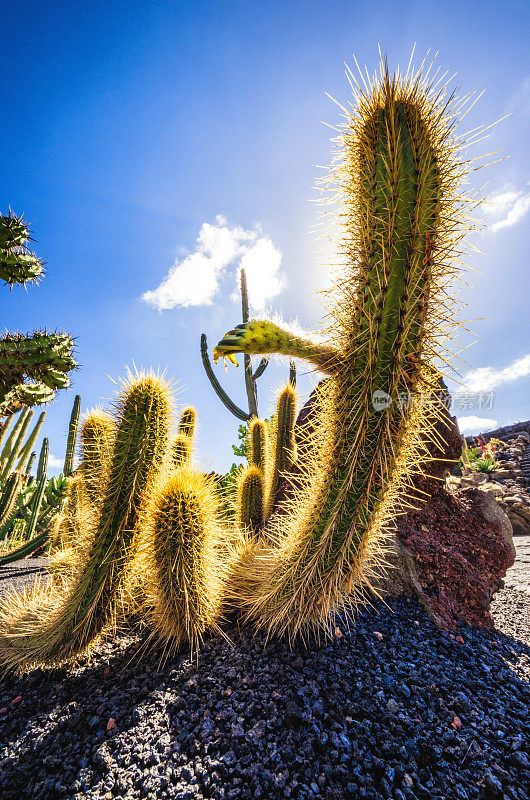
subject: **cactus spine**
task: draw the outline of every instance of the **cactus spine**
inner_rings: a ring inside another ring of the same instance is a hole
[[[164,475],[155,488],[149,508],[147,528],[144,534],[145,550],[149,576],[148,590],[151,606],[149,615],[154,635],[171,651],[184,641],[188,641],[194,651],[208,629],[216,627],[220,611],[223,574],[219,552],[223,536],[219,529],[217,500],[212,484],[201,475],[185,468]]]
[[[260,530],[263,524],[264,516],[264,476],[262,470],[254,465],[249,465],[241,474],[238,483],[237,505],[238,511],[238,523],[241,531],[247,531],[256,532]]]
[[[80,436],[82,457],[80,470],[82,474],[89,502],[97,503],[103,496],[112,455],[116,433],[116,425],[112,416],[97,408],[89,412],[81,424]]]
[[[426,365],[435,351],[436,332],[444,318],[446,299],[443,288],[456,271],[447,260],[462,234],[454,228],[459,219],[457,189],[463,173],[456,160],[452,124],[440,95],[420,75],[390,78],[385,66],[369,92],[357,94],[357,108],[348,115],[340,136],[341,153],[331,176],[349,212],[342,218],[346,269],[333,304],[330,348],[280,334],[267,323],[253,322],[230,331],[214,351],[214,357],[233,356],[233,352],[259,353],[275,351],[310,360],[333,376],[316,391],[314,438],[321,446],[309,448],[312,458],[298,484],[287,513],[275,515],[265,530],[280,544],[276,547],[256,546],[254,556],[245,555],[235,592],[250,618],[270,632],[294,634],[325,622],[333,610],[349,602],[350,593],[366,580],[367,555],[375,560],[379,534],[391,520],[420,455],[420,428],[429,429],[426,403],[419,403],[409,416],[400,412],[399,397],[402,391],[428,397]],[[382,409],[371,402],[378,392],[393,402]]]
[[[23,668],[35,664],[56,664],[75,657],[89,648],[105,629],[112,625],[142,503],[157,476],[167,445],[171,396],[167,383],[153,374],[132,375],[130,383],[124,387],[117,401],[115,415],[117,430],[106,491],[95,528],[94,537],[66,591],[53,587],[37,588],[26,609],[16,593],[0,608],[0,656],[4,664]]]

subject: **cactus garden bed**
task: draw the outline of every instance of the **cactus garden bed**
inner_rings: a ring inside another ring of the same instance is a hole
[[[445,798],[503,798],[527,800],[530,789],[530,595],[514,590],[499,592],[492,608],[498,630],[487,632],[462,626],[454,636],[435,627],[415,599],[390,599],[390,610],[380,603],[361,612],[350,632],[339,622],[334,640],[307,648],[274,642],[265,647],[263,639],[232,633],[234,649],[222,637],[206,640],[196,661],[190,661],[185,651],[161,665],[159,650],[138,659],[144,641],[137,631],[98,648],[91,663],[70,671],[34,671],[21,678],[4,678],[0,691],[0,795],[7,800],[66,798],[85,800],[109,798],[268,798],[330,799],[349,798],[441,800]]]

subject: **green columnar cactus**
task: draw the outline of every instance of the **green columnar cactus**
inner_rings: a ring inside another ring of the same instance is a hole
[[[24,479],[22,474],[18,472],[13,472],[6,481],[0,495],[0,531],[2,530],[5,524],[10,518],[15,508]],[[0,534],[0,540],[4,537]]]
[[[23,448],[19,452],[18,456],[19,458],[16,469],[21,471],[25,469],[31,469],[32,460],[31,457],[32,451],[40,432],[47,412],[41,412],[37,421],[30,435],[24,444]]]
[[[241,531],[250,531],[255,533],[261,529],[264,519],[264,476],[262,470],[258,467],[254,465],[249,465],[239,476],[237,491],[237,498],[238,524]]]
[[[67,478],[73,473],[73,465],[79,420],[81,399],[80,395],[76,395],[74,402],[69,424],[67,444],[63,470],[63,475]]]
[[[193,439],[195,431],[196,421],[196,410],[192,407],[188,407],[182,412],[179,423],[178,433],[179,435],[188,437],[189,439]]]
[[[267,428],[264,422],[260,419],[253,419],[249,426],[250,452],[250,456],[249,463],[259,468],[265,477],[268,471],[268,437]]]
[[[170,449],[170,461],[173,468],[178,469],[183,466],[188,465],[189,467],[192,455],[192,441],[190,437],[183,435],[178,435],[171,444]]]
[[[18,333],[0,336],[0,416],[8,416],[23,407],[49,402],[55,395],[55,390],[69,386],[68,374],[76,365],[72,357],[73,339],[65,334],[37,332],[28,337]],[[17,217],[10,212],[7,216],[0,214],[0,277],[9,285],[26,283],[37,280],[43,273],[43,262],[27,249],[26,243],[30,238],[29,231],[22,217]]]
[[[224,574],[219,552],[223,537],[218,525],[218,507],[214,487],[205,477],[186,468],[163,475],[155,487],[149,508],[147,527],[144,533],[144,564],[147,577],[148,613],[155,637],[170,651],[175,650],[182,641],[188,641],[193,651],[200,643],[207,629],[216,628],[221,604],[221,592]]]
[[[171,397],[169,385],[151,373],[136,375],[125,385],[117,402],[115,415],[117,430],[105,496],[102,503],[91,546],[86,550],[75,574],[64,590],[54,585],[39,589],[25,602],[14,592],[0,608],[0,659],[5,667],[14,666],[23,669],[34,664],[56,664],[75,657],[88,649],[104,630],[113,624],[117,603],[121,590],[141,507],[152,486],[162,462],[167,446]]]
[[[0,480],[5,481],[10,474],[21,451],[33,413],[28,408],[25,413],[20,415],[20,417],[12,432],[15,436],[7,442],[4,451],[6,454],[2,462],[3,467],[0,476]],[[7,446],[9,443],[9,449]]]
[[[100,501],[104,494],[108,472],[110,466],[116,434],[116,425],[112,416],[100,409],[96,408],[89,412],[81,424],[80,436],[82,457],[80,470],[86,487],[87,496],[90,502],[94,504]]]
[[[32,502],[31,511],[24,533],[26,540],[19,548],[11,551],[6,555],[0,558],[0,566],[2,566],[28,556],[45,543],[48,536],[48,532],[44,531],[35,535],[47,480],[46,472],[47,462],[47,451],[44,463],[44,468],[40,476],[37,480]]]
[[[42,475],[46,473],[49,454],[49,439],[44,436],[43,440],[39,457],[36,478],[38,482]]]
[[[296,458],[296,446],[294,436],[294,429],[296,418],[296,393],[292,385],[288,384],[282,391],[278,397],[274,439],[274,455],[272,461],[272,467],[269,482],[267,502],[265,510],[264,519],[268,519],[273,509],[280,480],[284,476],[291,470]]]
[[[376,553],[380,533],[392,519],[420,456],[420,428],[429,429],[428,402],[417,402],[412,413],[403,413],[399,400],[401,393],[414,393],[424,400],[430,394],[426,369],[435,349],[434,335],[448,303],[443,290],[456,271],[448,259],[460,238],[457,191],[462,171],[457,162],[452,118],[440,94],[418,76],[390,78],[385,67],[369,93],[359,94],[357,108],[348,115],[339,139],[343,150],[332,175],[348,212],[342,217],[346,270],[334,300],[331,346],[316,344],[258,320],[232,329],[214,350],[214,358],[257,353],[280,352],[293,357],[303,357],[332,376],[316,391],[315,418],[311,463],[306,465],[286,514],[274,515],[266,530],[280,546],[259,545],[242,560],[233,595],[251,618],[270,631],[290,635],[325,622],[333,610],[349,602],[350,594],[366,580],[367,556]]]

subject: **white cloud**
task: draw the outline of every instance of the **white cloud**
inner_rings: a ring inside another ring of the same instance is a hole
[[[282,255],[269,238],[260,236],[252,247],[246,251],[241,259],[239,266],[245,269],[247,280],[247,286],[250,305],[257,310],[262,311],[269,300],[279,294],[285,286],[286,281],[284,273],[280,269]],[[239,299],[239,288],[234,297]],[[239,287],[239,269],[237,283]]]
[[[524,189],[516,190],[509,190],[496,193],[490,196],[488,203],[484,205],[484,213],[492,218],[499,217],[487,228],[492,232],[496,232],[504,228],[511,227],[520,221],[530,210],[530,183],[527,183]]]
[[[485,432],[489,430],[494,430],[498,425],[498,421],[493,419],[486,418],[482,418],[475,416],[465,416],[457,418],[458,425],[461,433],[466,434],[474,435]]]
[[[59,458],[50,453],[48,457],[48,469],[58,469],[62,470],[64,463],[64,459]]]
[[[198,236],[195,250],[181,259],[177,259],[160,285],[156,289],[143,293],[142,300],[160,311],[180,307],[211,305],[220,287],[220,281],[230,267],[238,274],[241,267],[246,269],[250,305],[257,310],[262,310],[266,302],[278,294],[285,285],[285,277],[281,269],[282,254],[268,237],[264,235],[259,227],[250,230],[239,227],[229,228],[223,216],[218,216],[214,225],[203,223]]]
[[[484,367],[473,370],[468,373],[463,377],[462,382],[465,388],[457,390],[456,395],[460,392],[484,392],[493,390],[497,386],[511,382],[530,375],[530,354],[527,354],[503,369],[497,370],[491,367]]]

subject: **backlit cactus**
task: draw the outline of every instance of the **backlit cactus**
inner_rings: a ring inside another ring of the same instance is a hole
[[[214,350],[214,359],[274,353],[306,360],[328,376],[313,392],[310,418],[295,431],[295,391],[291,384],[280,394],[275,424],[268,447],[265,426],[257,419],[250,425],[250,466],[239,475],[236,515],[226,513],[223,527],[213,482],[190,468],[186,453],[175,462],[168,439],[169,397],[152,376],[139,378],[127,387],[119,406],[116,439],[92,545],[79,561],[75,578],[59,603],[53,589],[22,601],[16,593],[0,607],[0,660],[7,666],[63,662],[85,650],[112,622],[127,565],[147,580],[142,607],[155,637],[169,651],[186,639],[195,648],[208,629],[218,629],[222,609],[229,618],[236,612],[269,634],[292,636],[332,624],[334,611],[348,607],[368,585],[380,558],[379,541],[415,491],[412,478],[422,463],[437,414],[434,357],[445,354],[441,338],[447,321],[454,325],[448,288],[456,275],[464,224],[462,141],[455,132],[455,116],[460,107],[421,71],[390,77],[385,64],[371,86],[355,90],[355,102],[338,135],[339,148],[326,189],[333,201],[340,201],[342,273],[329,297],[329,326],[321,336],[305,336],[264,320],[245,321],[228,332]],[[282,477],[286,479],[287,492],[278,491]],[[191,439],[183,429],[177,438]],[[414,396],[412,407],[402,400]]]
[[[251,465],[242,471],[239,477],[237,489],[237,497],[238,523],[242,531],[247,531],[256,532],[260,530],[263,524],[264,518],[264,503],[265,493],[264,480],[265,480],[263,471],[255,465]]]
[[[215,491],[208,479],[189,469],[184,468],[164,475],[154,489],[149,508],[148,520],[143,533],[145,556],[142,562],[146,566],[147,584],[147,615],[155,636],[170,652],[182,642],[189,642],[193,651],[197,648],[207,630],[218,627],[226,563],[226,558],[221,558],[224,534],[219,526],[219,511]]]
[[[53,581],[46,588],[38,587],[27,602],[23,602],[20,595],[12,594],[0,608],[0,658],[4,664],[22,668],[37,664],[55,664],[74,658],[88,649],[107,628],[112,627],[127,564],[131,556],[133,540],[142,505],[157,476],[167,447],[171,393],[167,383],[153,374],[140,374],[131,378],[116,402],[115,415],[117,430],[105,493],[94,529],[93,541],[84,553],[75,574],[65,588],[57,587]]]
[[[316,392],[314,439],[320,439],[289,502],[289,512],[273,516],[266,530],[279,545],[259,545],[242,561],[234,596],[249,617],[270,632],[290,634],[326,623],[333,611],[351,601],[352,592],[367,581],[366,567],[376,556],[378,539],[399,507],[399,499],[408,486],[421,449],[420,430],[428,431],[429,384],[426,366],[435,353],[436,338],[446,313],[445,286],[458,270],[448,260],[461,237],[458,188],[463,172],[457,159],[452,117],[441,94],[419,75],[391,78],[384,66],[379,79],[364,93],[356,89],[357,108],[347,114],[339,139],[341,151],[332,170],[331,181],[346,211],[342,216],[344,272],[331,297],[331,322],[324,345],[287,333],[266,322],[249,322],[230,331],[214,350],[214,356],[232,359],[237,352],[253,353],[276,352],[307,359],[331,376]],[[402,394],[417,394],[412,413],[403,413],[399,400]]]

